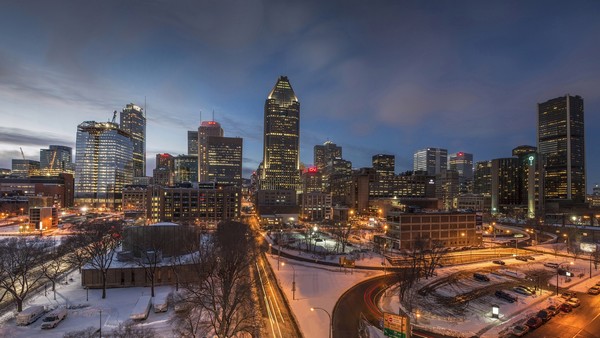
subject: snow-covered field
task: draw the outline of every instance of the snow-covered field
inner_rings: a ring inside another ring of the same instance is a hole
[[[73,279],[68,285],[57,285],[56,301],[49,287],[46,293],[42,292],[27,301],[24,308],[34,305],[42,305],[49,309],[61,306],[69,306],[67,317],[55,329],[41,330],[42,318],[27,326],[17,326],[15,320],[16,311],[11,311],[0,318],[0,337],[29,338],[38,335],[45,337],[63,337],[65,333],[82,330],[91,327],[98,329],[101,324],[103,333],[115,329],[118,325],[127,321],[139,297],[143,295],[150,295],[150,288],[130,288],[108,289],[106,299],[101,299],[101,289],[89,289],[89,301],[86,300],[86,290],[82,287],[79,273],[73,272],[69,277]],[[155,313],[151,310],[148,318],[139,324],[152,328],[162,337],[175,337],[168,322],[173,311],[172,305],[167,313]],[[172,288],[168,286],[155,287],[156,294],[171,292]]]

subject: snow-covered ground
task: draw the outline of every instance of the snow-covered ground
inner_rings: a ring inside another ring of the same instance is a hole
[[[41,330],[42,318],[27,326],[17,326],[15,322],[16,311],[11,311],[0,317],[0,337],[29,338],[38,335],[45,337],[63,337],[65,333],[82,330],[92,326],[97,329],[102,325],[103,332],[111,331],[120,324],[127,321],[139,297],[143,295],[150,295],[150,288],[121,288],[107,289],[107,299],[101,299],[101,289],[89,289],[89,302],[86,298],[86,291],[81,285],[79,272],[73,272],[68,276],[74,280],[68,282],[69,285],[57,284],[56,301],[49,287],[45,296],[44,291],[28,300],[24,308],[34,305],[42,305],[49,309],[61,306],[69,306],[67,317],[55,329]],[[162,337],[175,337],[168,322],[169,318],[173,312],[172,306],[167,313],[154,313],[152,309],[148,318],[139,324],[152,328]],[[155,294],[169,293],[173,289],[169,286],[161,286],[155,288]]]

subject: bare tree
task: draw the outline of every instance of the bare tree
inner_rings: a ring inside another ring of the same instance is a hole
[[[138,242],[133,244],[135,252],[133,256],[137,257],[135,260],[136,264],[144,269],[146,279],[151,283],[151,296],[155,297],[155,285],[157,277],[162,261],[162,249],[165,245],[166,239],[156,232],[149,232]]]
[[[13,237],[0,241],[0,289],[4,289],[7,293],[11,295],[16,305],[18,313],[22,311],[23,303],[26,298],[39,284],[44,277],[43,270],[40,265],[44,262],[47,243],[38,239],[22,237],[18,238]]]
[[[251,333],[255,331],[255,309],[253,305],[251,269],[257,252],[254,237],[248,225],[237,222],[222,222],[218,226],[216,231],[210,240],[202,240],[197,243],[198,255],[193,255],[201,280],[197,283],[191,283],[184,286],[190,295],[189,299],[193,306],[200,307],[216,336],[221,337],[231,337],[244,332]]]
[[[94,327],[88,327],[88,328],[81,330],[76,331],[68,332],[63,335],[63,338],[96,338],[98,329]]]
[[[106,277],[115,255],[115,250],[121,242],[122,223],[118,222],[95,222],[79,228],[77,233],[73,237],[75,246],[79,247],[76,254],[82,258],[87,259],[87,263],[95,269],[99,271],[101,275],[102,285],[102,298],[106,299]]]
[[[53,239],[46,239],[47,243],[48,251],[46,254],[46,259],[42,266],[42,271],[45,277],[51,282],[52,286],[52,290],[54,294],[54,299],[56,299],[56,283],[65,271],[66,267],[67,259],[66,261],[67,254],[65,250],[64,246],[58,243]]]
[[[443,244],[443,242],[436,240],[432,241],[431,249],[423,251],[424,267],[424,273],[426,278],[434,276],[435,271],[436,267],[440,265],[440,262],[447,253],[448,252],[447,248]]]
[[[336,243],[336,251],[343,253],[345,252],[345,249],[348,243],[348,239],[351,233],[352,227],[352,222],[349,221],[344,223],[336,222],[333,229],[333,234],[337,240]]]
[[[127,322],[120,323],[118,327],[105,337],[118,338],[153,338],[157,336],[155,330],[146,326],[139,326],[134,323],[130,321],[125,321]]]
[[[177,337],[188,337],[192,338],[201,337],[206,337],[210,331],[210,324],[203,320],[202,308],[198,306],[191,306],[191,304],[185,304],[182,311],[176,312],[171,319],[172,326],[174,327],[173,332]]]

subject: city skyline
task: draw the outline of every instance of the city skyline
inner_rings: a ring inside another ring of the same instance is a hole
[[[4,118],[0,132],[0,167],[10,168],[11,159],[21,159],[20,146],[28,159],[39,160],[39,150],[54,144],[75,148],[76,126],[84,121],[106,122],[130,101],[147,109],[147,175],[152,173],[156,153],[186,154],[188,130],[195,130],[211,111],[230,135],[244,138],[244,178],[257,169],[262,157],[263,105],[273,83],[281,75],[288,76],[302,104],[300,158],[304,164],[313,164],[313,147],[329,140],[344,148],[344,157],[356,167],[368,167],[374,154],[396,155],[396,172],[411,170],[413,153],[419,149],[435,147],[474,154],[474,162],[511,156],[511,149],[521,145],[536,145],[537,104],[566,94],[579,95],[584,99],[588,193],[600,179],[599,135],[593,132],[600,124],[600,94],[595,92],[600,78],[600,66],[595,63],[600,50],[593,40],[600,27],[594,18],[600,6],[592,2],[580,2],[565,13],[560,2],[525,2],[437,4],[382,2],[376,7],[352,1],[342,8],[339,2],[290,4],[244,1],[236,5],[145,2],[106,2],[94,4],[61,1],[50,4],[43,2],[8,3],[0,15],[0,29],[14,33],[0,36],[0,115]]]

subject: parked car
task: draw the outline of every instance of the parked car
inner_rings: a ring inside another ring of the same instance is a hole
[[[546,310],[540,310],[537,314],[536,316],[541,319],[542,319],[543,322],[546,322],[552,318],[552,315]]]
[[[525,323],[525,325],[532,329],[532,330],[537,328],[543,324],[543,320],[536,316],[532,316],[534,317],[530,317]]]
[[[476,280],[487,282],[490,281],[490,278],[484,274],[478,273],[474,273],[473,276]]]
[[[587,293],[592,295],[596,295],[600,294],[600,286],[593,286],[589,289],[588,289]]]
[[[526,258],[523,256],[515,256],[514,258],[517,260],[523,261],[527,262],[527,258]]]
[[[66,308],[59,308],[54,310],[49,313],[43,318],[41,328],[44,329],[50,329],[54,328],[67,316],[67,312],[68,312]]]
[[[506,292],[501,290],[497,290],[495,293],[495,296],[511,303],[515,302],[516,300],[516,298],[508,293]]]
[[[559,264],[551,262],[547,262],[543,264],[545,265],[543,266],[556,269],[559,267]]]
[[[560,305],[559,308],[562,311],[568,313],[572,311],[572,306],[568,305],[570,304],[564,303]]]
[[[559,313],[560,309],[559,306],[551,305],[546,308],[546,311],[553,316]]]
[[[496,264],[501,265],[505,265],[505,262],[501,260],[494,260],[493,263]]]
[[[598,282],[594,285],[596,286],[600,286],[600,282]]]
[[[571,298],[566,301],[567,305],[568,303],[571,307],[575,308],[580,306],[580,300],[578,298],[574,297]]]
[[[575,292],[569,291],[565,291],[567,292],[563,292],[560,296],[561,297],[568,300],[569,299],[576,296]]]
[[[528,255],[524,256],[522,256],[528,260],[535,260],[535,257]]]
[[[511,332],[514,336],[520,337],[524,335],[528,332],[529,332],[529,327],[526,325],[516,325],[512,327]]]
[[[531,287],[523,285],[519,285],[517,286],[527,290],[532,294],[533,294],[537,291],[532,287]]]
[[[516,286],[518,287],[513,287],[513,291],[514,291],[523,295],[528,296],[532,295],[532,294],[529,290],[522,287]]]

